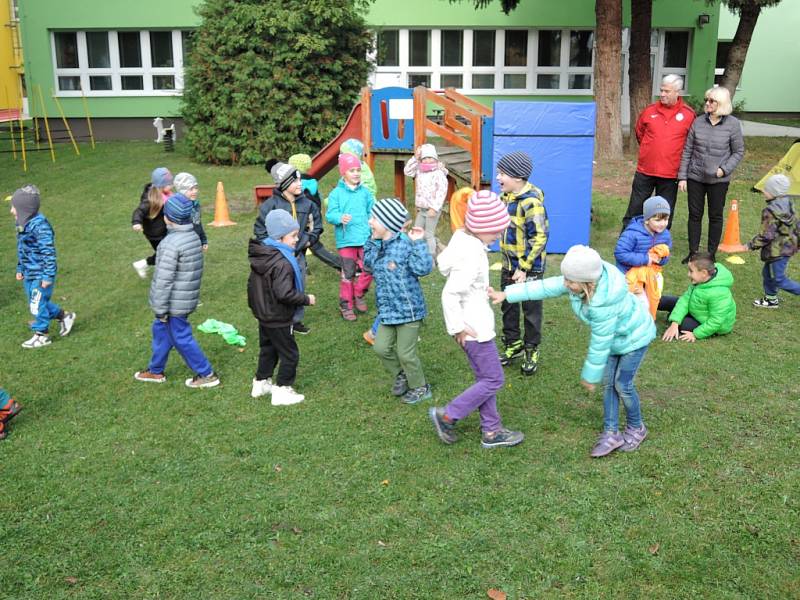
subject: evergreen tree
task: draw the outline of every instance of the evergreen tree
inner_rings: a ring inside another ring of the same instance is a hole
[[[195,159],[218,164],[257,164],[270,156],[285,157],[296,152],[315,152],[338,132],[359,96],[359,91],[366,83],[371,66],[366,57],[372,42],[364,21],[352,0],[206,0],[197,10],[203,22],[194,33],[185,72],[183,115],[188,129],[186,139]]]

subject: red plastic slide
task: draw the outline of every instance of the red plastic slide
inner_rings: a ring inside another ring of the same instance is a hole
[[[321,149],[313,158],[313,164],[308,174],[319,180],[333,168],[337,166],[340,145],[346,140],[352,138],[361,139],[362,114],[361,103],[356,103],[339,134]],[[257,206],[271,196],[275,185],[258,185],[254,188],[256,205]]]

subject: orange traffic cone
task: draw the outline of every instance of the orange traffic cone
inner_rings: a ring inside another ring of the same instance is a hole
[[[215,204],[215,215],[214,220],[209,225],[216,227],[221,227],[235,225],[236,223],[230,220],[227,202],[222,182],[220,180],[217,185]]]
[[[736,252],[738,247],[741,246],[740,238],[739,221],[738,200],[732,199],[729,214],[726,222],[725,229],[722,241],[718,247],[720,251],[731,253]]]

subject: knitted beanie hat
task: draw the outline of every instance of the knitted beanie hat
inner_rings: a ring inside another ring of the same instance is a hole
[[[526,152],[516,151],[505,155],[500,158],[497,165],[497,170],[513,178],[517,178],[527,180],[531,175],[533,167],[531,159]]]
[[[432,144],[422,144],[420,147],[420,159],[429,158],[433,158],[438,160],[438,155],[435,146]]]
[[[410,219],[410,215],[407,209],[398,199],[392,198],[379,199],[374,205],[371,214],[383,227],[392,232],[396,233],[400,231],[405,223]]]
[[[290,156],[288,160],[288,164],[292,166],[302,173],[308,173],[312,166],[312,158],[307,154],[295,154]]]
[[[564,278],[576,282],[596,282],[600,277],[603,269],[602,260],[598,252],[590,247],[578,244],[573,246],[568,250],[561,263],[561,271]]]
[[[271,168],[270,173],[276,185],[280,191],[286,191],[292,184],[295,180],[300,179],[300,173],[297,168],[289,164],[281,162],[276,162]]]
[[[185,195],[194,187],[198,187],[198,180],[190,173],[183,172],[178,174],[174,177],[173,184],[176,193]]]
[[[162,188],[173,185],[173,177],[170,171],[164,167],[160,167],[153,170],[151,174],[151,183],[153,187]]]
[[[170,196],[167,200],[164,206],[164,216],[170,221],[175,224],[180,225],[188,224],[192,222],[192,212],[193,206],[191,200],[179,193]]]
[[[270,239],[278,240],[295,230],[299,230],[299,223],[294,219],[290,213],[283,209],[275,209],[266,214],[265,223],[268,235]]]
[[[16,222],[18,227],[24,228],[30,220],[38,213],[40,206],[40,193],[38,188],[32,184],[27,184],[21,188],[17,189],[11,197],[11,203],[16,212]]]
[[[466,229],[473,233],[495,233],[506,229],[510,223],[510,219],[506,206],[495,193],[488,190],[482,190],[472,194],[468,201],[465,221]]]
[[[348,154],[352,154],[360,159],[363,155],[364,147],[363,143],[357,138],[350,138],[341,144],[340,149],[340,153]]]
[[[646,221],[654,216],[658,214],[664,214],[669,215],[671,211],[670,205],[666,199],[660,196],[654,196],[649,198],[644,202],[643,209],[643,213],[644,221]]]
[[[338,160],[339,170],[340,174],[344,175],[347,171],[353,168],[361,168],[361,162],[359,158],[352,154],[347,153],[339,154]]]
[[[768,178],[764,185],[764,191],[768,193],[775,198],[782,196],[787,195],[791,185],[790,179],[785,174],[775,174]]]

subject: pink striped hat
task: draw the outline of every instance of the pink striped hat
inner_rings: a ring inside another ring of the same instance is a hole
[[[467,229],[473,233],[495,233],[506,229],[510,223],[510,219],[506,206],[495,193],[488,190],[482,190],[472,194],[468,201],[465,223]]]

